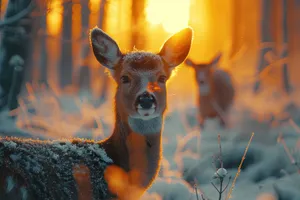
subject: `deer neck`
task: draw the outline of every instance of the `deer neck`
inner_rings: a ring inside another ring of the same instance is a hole
[[[129,174],[129,179],[130,184],[137,185],[140,187],[145,188],[149,187],[156,176],[159,169],[162,149],[161,136],[162,125],[156,130],[157,132],[150,134],[144,134],[132,129],[138,129],[138,127],[132,128],[134,126],[140,126],[147,127],[149,122],[145,121],[131,121],[125,118],[120,117],[117,111],[116,116],[115,127],[113,133],[110,138],[106,142],[105,146],[109,146],[106,149],[108,156],[110,156],[114,162],[114,164],[120,167]]]

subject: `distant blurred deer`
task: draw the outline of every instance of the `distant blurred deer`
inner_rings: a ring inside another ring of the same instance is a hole
[[[191,59],[186,59],[185,64],[194,68],[195,72],[196,79],[199,91],[199,97],[198,101],[200,114],[199,115],[199,123],[201,128],[204,128],[204,123],[205,119],[218,117],[220,119],[220,123],[222,127],[228,126],[227,121],[227,113],[234,99],[235,93],[234,87],[232,82],[231,75],[227,72],[222,69],[215,68],[221,58],[221,54],[217,54],[209,63],[202,63],[198,64],[194,63]]]

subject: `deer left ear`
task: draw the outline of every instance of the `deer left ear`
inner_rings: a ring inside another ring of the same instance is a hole
[[[184,63],[189,66],[194,67],[196,65],[191,59],[187,58]]]
[[[185,60],[189,53],[191,46],[193,35],[193,30],[190,28],[186,28],[178,32],[173,35],[165,42],[160,51],[159,54],[170,67],[171,69],[179,65]]]

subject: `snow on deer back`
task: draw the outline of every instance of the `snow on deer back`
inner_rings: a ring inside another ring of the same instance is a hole
[[[198,98],[199,110],[200,112],[198,116],[199,118],[199,123],[202,128],[204,127],[204,121],[209,118],[219,117],[222,128],[223,127],[228,125],[227,116],[229,109],[233,102],[235,94],[235,90],[233,84],[231,76],[228,72],[222,69],[215,67],[221,58],[221,54],[217,54],[209,63],[203,64],[204,63],[198,64],[194,63],[191,59],[186,59],[185,64],[194,68],[195,72],[195,76],[198,87],[199,94]]]
[[[88,178],[93,187],[84,195],[91,195],[96,199],[107,199],[111,197],[107,189],[107,184],[103,181],[104,177],[103,172],[105,168],[113,162],[107,155],[100,142],[96,142],[89,140],[80,139],[47,141],[30,139],[25,139],[9,137],[3,138],[0,137],[0,199],[19,200],[44,199],[79,199],[80,193],[77,181],[78,174],[76,168],[81,165],[87,166],[91,175]]]

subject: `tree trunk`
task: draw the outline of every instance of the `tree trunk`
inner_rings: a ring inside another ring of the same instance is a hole
[[[19,76],[21,80],[17,81],[21,83],[24,78],[25,72],[23,71],[32,71],[30,70],[32,55],[32,50],[33,30],[33,21],[30,16],[30,14],[33,9],[33,2],[30,0],[10,0],[8,4],[6,12],[4,17],[4,21],[0,23],[0,28],[2,28],[3,34],[2,34],[0,50],[0,100],[0,108],[1,108],[7,105],[8,94],[9,94],[12,84],[14,69],[10,67],[9,62],[13,56],[17,56],[21,57],[24,61],[24,69]]]
[[[242,16],[244,11],[242,9],[242,1],[240,0],[233,0],[233,13],[232,18],[233,16],[232,31],[232,46],[230,55],[230,59],[232,59],[242,47],[242,43],[244,42],[241,37],[243,36],[243,25],[242,25],[244,22]]]
[[[72,1],[68,2],[65,2],[63,5],[64,9],[63,13],[63,23],[62,36],[63,40],[61,44],[61,50],[62,48],[61,54],[59,72],[60,72],[59,76],[60,82],[60,86],[63,90],[63,88],[72,84],[73,61],[72,54],[72,5]]]
[[[87,74],[90,75],[90,70],[88,64],[88,59],[90,55],[89,37],[88,33],[89,25],[89,16],[90,12],[89,7],[89,1],[87,0],[81,0],[81,19],[82,33],[81,38],[82,44],[80,56],[81,60],[79,63],[79,71],[78,69],[79,74],[77,74],[76,79],[79,89],[79,91],[84,90],[90,90],[90,76],[86,77],[85,77]]]
[[[40,71],[39,78],[39,82],[43,83],[47,83],[48,69],[48,65],[47,46],[46,42],[47,38],[46,34],[47,30],[46,14],[41,17],[41,19],[40,28],[42,29],[42,33],[40,37],[40,58],[39,67]]]
[[[131,27],[132,32],[131,37],[131,47],[135,47],[138,49],[144,49],[145,45],[145,34],[144,25],[146,20],[145,19],[145,11],[144,13],[145,7],[145,0],[132,0],[132,8],[131,15],[132,15],[131,19],[132,29]]]
[[[282,0],[281,2],[281,6],[283,11],[283,15],[281,23],[282,33],[282,41],[285,46],[285,47],[281,55],[280,54],[280,59],[286,58],[289,56],[288,45],[288,27],[287,8],[287,0]],[[285,91],[289,94],[290,93],[292,88],[291,87],[289,76],[289,73],[288,64],[286,61],[283,65],[282,71],[283,79],[282,77],[283,82],[283,86]]]
[[[2,17],[2,0],[0,0],[0,20]]]
[[[109,80],[109,78],[105,72],[105,68],[103,67],[100,68],[101,71],[100,71],[102,79],[102,84],[101,91],[99,99],[99,104],[101,104],[105,101],[108,94]],[[99,21],[99,27],[100,27],[104,30],[106,30],[107,11],[107,0],[101,0],[100,8]]]
[[[265,54],[270,51],[274,51],[274,45],[263,45],[268,43],[274,42],[274,39],[271,34],[271,26],[270,28],[271,20],[271,7],[274,1],[270,0],[263,0],[262,2],[262,6],[261,13],[262,11],[261,25],[260,23],[261,29],[261,44],[262,46],[260,50],[257,69],[258,73],[262,71],[269,64],[265,59]],[[261,86],[261,80],[257,80],[254,84],[254,91],[256,94],[259,90]]]

